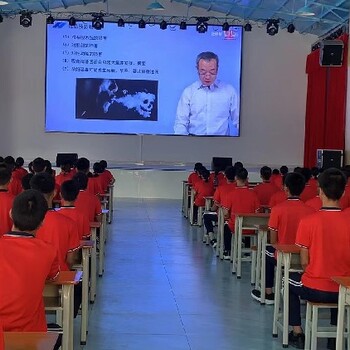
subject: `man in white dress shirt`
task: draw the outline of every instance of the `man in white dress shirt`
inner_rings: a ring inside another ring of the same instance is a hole
[[[232,85],[217,80],[219,61],[218,56],[212,52],[202,52],[197,57],[196,62],[199,78],[200,79],[184,89],[178,104],[174,128],[175,134],[184,135],[205,135],[238,136],[239,122],[239,98],[236,91]]]

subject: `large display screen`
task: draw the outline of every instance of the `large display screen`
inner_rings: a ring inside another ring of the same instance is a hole
[[[116,23],[105,23],[102,30],[93,29],[90,22],[79,22],[73,27],[69,26],[68,21],[56,21],[51,25],[47,25],[46,79],[46,132],[120,133],[126,134],[199,135],[238,136],[239,131],[242,30],[240,26],[230,27],[230,31],[223,31],[221,26],[209,26],[207,33],[198,33],[195,26],[187,26],[187,30],[182,30],[177,26],[168,26],[166,30],[161,30],[158,25],[148,25],[142,29],[136,24],[125,24],[125,27],[118,27]],[[218,59],[206,58],[196,61],[198,55],[204,52],[214,53]]]

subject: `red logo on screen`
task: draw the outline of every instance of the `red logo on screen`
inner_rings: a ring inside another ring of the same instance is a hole
[[[237,38],[238,34],[238,33],[233,30],[228,30],[230,31],[224,31],[224,39],[227,40],[235,40]]]

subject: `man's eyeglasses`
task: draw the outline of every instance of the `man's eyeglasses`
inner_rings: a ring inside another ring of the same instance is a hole
[[[199,70],[198,72],[200,76],[204,76],[208,75],[213,76],[217,75],[217,71],[203,71]]]

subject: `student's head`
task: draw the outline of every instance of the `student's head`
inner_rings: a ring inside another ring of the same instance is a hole
[[[225,169],[225,176],[228,181],[233,182],[235,179],[236,171],[234,167],[232,166],[227,166]]]
[[[209,86],[214,83],[216,79],[218,71],[219,61],[218,57],[215,53],[211,52],[202,52],[197,56],[196,61],[196,65],[200,81],[205,86]]]
[[[272,172],[271,168],[267,166],[263,166],[260,170],[260,174],[262,179],[266,181],[267,181],[271,178]]]
[[[30,181],[34,175],[35,174],[30,173],[26,174],[26,175],[22,177],[21,182],[21,183],[23,190],[26,190],[31,189],[30,182]]]
[[[276,168],[272,170],[272,174],[275,175],[280,175],[280,173],[279,169]]]
[[[243,163],[239,161],[238,161],[234,163],[234,168],[237,170],[241,168],[243,168]]]
[[[287,174],[289,170],[287,166],[284,165],[280,167],[280,173],[282,176]]]
[[[76,183],[79,190],[86,190],[88,183],[88,178],[86,174],[81,172],[79,172],[74,175],[73,179]]]
[[[45,162],[45,172],[51,175],[53,175],[53,171],[51,162],[48,160],[43,161]]]
[[[305,180],[304,176],[300,173],[294,172],[290,173],[287,173],[284,177],[284,185],[288,190],[290,195],[293,196],[300,196],[305,187]]]
[[[71,171],[72,165],[70,161],[69,160],[65,160],[65,161],[61,163],[60,167],[62,171],[62,172],[67,173],[69,173]]]
[[[7,156],[4,158],[4,162],[6,165],[10,170],[10,172],[11,170],[12,172],[15,167],[15,159],[11,156]]]
[[[195,172],[201,171],[199,170],[203,167],[202,163],[198,162],[196,164],[195,162],[194,169]]]
[[[32,161],[30,162],[29,162],[28,166],[29,172],[34,174],[33,163],[33,161]]]
[[[248,177],[248,171],[244,168],[243,167],[237,170],[236,171],[236,179],[239,181],[243,182],[247,181]]]
[[[0,186],[4,186],[8,184],[9,183],[11,179],[11,175],[12,175],[10,170],[6,167],[2,167],[4,166],[0,167]]]
[[[311,178],[312,174],[310,169],[306,167],[302,167],[304,168],[301,168],[300,172],[304,177],[307,184]]]
[[[32,190],[27,190],[18,195],[14,200],[11,212],[12,217],[14,226],[16,230],[31,232],[37,230],[43,221],[46,213],[48,209],[47,203],[44,197],[39,191],[31,189]]]
[[[311,170],[312,178],[313,176],[316,180],[320,172],[318,167],[312,167]]]
[[[100,164],[103,169],[103,172],[108,166],[107,161],[106,160],[102,160],[101,159]]]
[[[336,201],[340,199],[344,192],[347,180],[345,175],[338,169],[334,168],[330,168],[325,170],[319,175],[318,180],[319,185],[320,189],[320,196],[324,194],[328,199]]]
[[[93,165],[93,169],[94,173],[99,174],[103,173],[103,171],[104,171],[102,166],[101,166],[100,162],[95,162]]]
[[[15,160],[16,166],[17,168],[18,166],[18,168],[23,166],[24,164],[24,159],[21,157],[17,157],[16,162]]]
[[[73,180],[70,180],[63,182],[60,189],[61,195],[62,199],[69,202],[74,202],[76,199],[79,193],[79,188],[77,182]]]
[[[206,182],[208,182],[210,175],[210,171],[204,167],[202,167],[199,172],[200,172],[200,177]]]
[[[52,176],[47,173],[43,172],[44,173],[39,173],[34,175],[30,181],[31,190],[32,189],[34,189],[40,192],[46,196],[49,196],[53,194],[55,189],[55,180]]]
[[[38,157],[34,159],[32,163],[32,168],[35,174],[36,173],[41,173],[45,171],[46,164],[44,159],[40,157]]]
[[[90,161],[86,158],[82,157],[77,160],[76,167],[77,170],[84,173],[88,173],[90,168]]]

